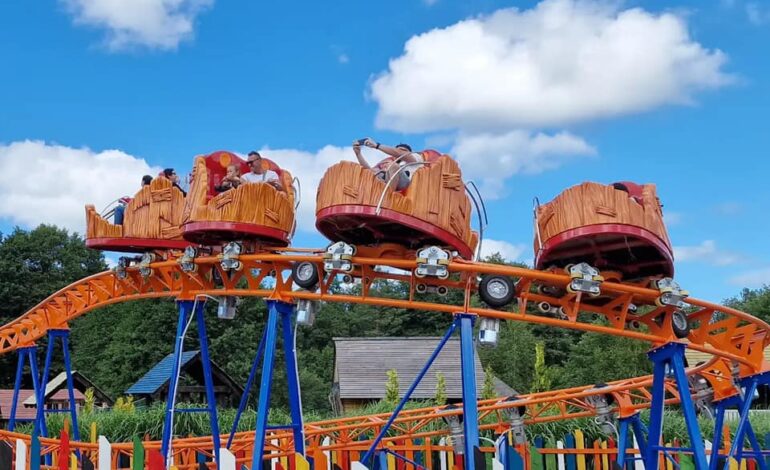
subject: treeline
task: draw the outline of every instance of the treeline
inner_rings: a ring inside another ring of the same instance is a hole
[[[650,364],[646,357],[647,344],[626,339],[514,322],[503,322],[497,347],[492,349],[480,348],[481,361],[500,379],[521,393],[601,382],[651,373]],[[173,350],[177,314],[173,300],[142,300],[102,308],[72,322],[72,365],[113,397],[118,397],[151,367]],[[54,292],[74,281],[108,268],[101,253],[86,249],[81,238],[56,227],[42,225],[31,231],[18,229],[0,239],[0,324],[11,321]],[[444,333],[451,319],[447,314],[350,304],[328,303],[323,306],[313,326],[301,329],[297,334],[299,367],[304,407],[324,415],[330,412],[329,394],[332,386],[334,352],[333,337],[364,336],[438,336]],[[214,305],[207,305],[207,321],[212,359],[239,383],[245,383],[265,323],[266,307],[261,299],[244,299],[234,320],[217,320]],[[770,288],[744,291],[727,303],[766,320],[770,319]],[[16,354],[0,356],[0,388],[12,388]],[[276,368],[273,386],[273,405],[280,407],[288,403],[283,368]],[[398,298],[406,297],[406,287],[397,283],[384,282],[376,286],[380,295]],[[197,348],[196,329],[190,328],[188,349]],[[451,298],[436,297],[432,300],[449,303],[459,300]],[[493,256],[486,261],[502,263],[500,256]],[[537,349],[544,351],[538,363]]]

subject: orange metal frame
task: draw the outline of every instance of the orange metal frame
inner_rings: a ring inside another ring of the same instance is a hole
[[[602,282],[602,302],[567,292],[565,288],[571,279],[565,274],[507,266],[455,260],[448,267],[453,276],[445,281],[418,278],[413,274],[416,264],[411,252],[364,249],[352,260],[355,266],[352,274],[361,280],[361,293],[337,292],[331,288],[337,272],[323,278],[317,291],[293,291],[290,271],[293,263],[305,261],[314,263],[323,274],[322,250],[283,249],[275,252],[239,256],[242,266],[238,272],[222,271],[219,256],[200,256],[194,260],[197,268],[194,272],[184,272],[174,254],[166,253],[167,259],[150,264],[151,275],[143,277],[136,266],[128,267],[123,275],[110,271],[90,276],[55,293],[14,321],[0,328],[0,355],[33,344],[51,329],[67,328],[70,321],[99,307],[129,300],[164,297],[192,299],[199,295],[254,296],[291,302],[301,299],[343,302],[449,313],[468,312],[479,316],[595,332],[641,340],[656,345],[678,340],[671,330],[671,307],[657,307],[655,302],[661,292],[646,287],[615,282]],[[692,329],[686,341],[689,348],[714,355],[710,362],[691,369],[687,373],[699,373],[711,383],[716,401],[736,394],[735,380],[769,370],[762,353],[770,341],[770,325],[744,312],[688,297],[687,302],[694,309],[687,314]],[[595,415],[595,409],[588,398],[598,395],[611,395],[618,415],[624,418],[650,406],[652,377],[639,377],[613,382],[604,387],[587,386],[520,396],[515,400],[498,399],[479,401],[480,428],[502,433],[509,427],[504,410],[515,407],[526,407],[528,424]],[[321,421],[305,425],[309,456],[322,451],[364,449],[387,420],[388,414]],[[401,412],[393,427],[398,436],[385,438],[385,443],[446,434],[441,416],[462,413],[434,407]],[[476,277],[483,274],[497,274],[516,278],[518,300],[510,310],[495,310],[470,305]],[[424,282],[447,286],[464,292],[462,305],[420,301],[414,286]],[[403,280],[409,287],[408,299],[379,298],[372,285],[379,280]],[[291,432],[275,431],[267,437],[266,458],[292,454]],[[206,437],[175,440],[173,451],[183,453],[192,450],[211,453],[211,439]],[[231,450],[249,455],[253,446],[253,433],[236,434]],[[533,312],[540,301],[563,308],[564,319]],[[590,322],[579,311],[606,317],[606,326]],[[667,401],[678,403],[679,397],[674,384],[667,384]],[[93,455],[92,444],[73,443],[73,448]],[[114,453],[131,453],[131,444],[114,444]],[[0,431],[0,440],[29,439],[20,435]],[[382,272],[377,266],[395,268],[407,273]],[[272,288],[265,288],[262,282],[269,278],[274,280]],[[323,437],[333,438],[331,445],[322,445]],[[145,448],[160,447],[160,442],[150,442]],[[55,440],[44,440],[44,446],[55,446]],[[647,313],[633,313],[632,304],[640,311],[647,309]],[[397,257],[383,257],[386,253]]]

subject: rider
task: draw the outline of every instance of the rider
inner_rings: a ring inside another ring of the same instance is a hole
[[[251,170],[250,172],[244,174],[240,177],[241,183],[257,183],[264,182],[269,184],[280,191],[285,191],[281,183],[278,175],[275,171],[268,169],[264,169],[261,155],[256,151],[252,151],[248,153],[247,164]]]
[[[439,153],[432,150],[427,150],[423,152],[413,152],[411,146],[402,142],[394,147],[381,144],[367,137],[353,142],[353,149],[358,161],[363,167],[371,170],[381,179],[386,182],[390,181],[394,175],[398,173],[395,190],[404,190],[410,183],[409,172],[403,170],[399,171],[402,164],[406,165],[428,161],[428,155],[432,156]],[[363,158],[360,150],[361,144],[380,151],[384,153],[388,156],[373,167]]]

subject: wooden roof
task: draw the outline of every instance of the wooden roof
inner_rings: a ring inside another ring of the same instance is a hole
[[[340,399],[380,399],[384,397],[388,370],[395,369],[398,373],[400,391],[403,396],[438,344],[441,338],[437,337],[375,337],[371,338],[334,338],[335,346],[335,381],[339,384]],[[462,386],[460,360],[460,342],[458,338],[452,338],[446,344],[428,372],[411,397],[415,399],[427,399],[435,397],[436,372],[441,371],[446,380],[447,399],[458,399],[462,397]],[[475,363],[477,394],[481,393],[484,380],[484,371],[477,353]],[[499,396],[507,396],[515,394],[514,390],[496,378],[496,391]]]

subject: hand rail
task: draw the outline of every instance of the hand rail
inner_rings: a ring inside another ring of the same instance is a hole
[[[376,215],[379,215],[381,211],[381,207],[386,193],[391,184],[398,175],[403,171],[409,168],[417,166],[424,166],[429,164],[425,162],[415,162],[400,166],[398,171],[394,173],[391,177],[387,182],[380,196],[375,212]]]
[[[476,251],[474,255],[474,261],[478,261],[481,256],[485,228],[488,226],[488,217],[483,199],[477,187],[473,181],[468,181],[464,186],[471,200],[476,208],[479,226],[479,240]],[[471,192],[469,188],[469,184],[474,188],[476,195]],[[483,215],[483,223],[482,220],[482,213]],[[476,196],[478,196],[478,202]],[[481,204],[481,209],[479,205],[479,204]]]
[[[539,257],[541,250],[542,252],[543,245],[539,226],[538,221],[538,215],[537,213],[540,206],[540,201],[536,196],[533,200],[533,208],[534,228],[536,237],[538,244],[538,252],[536,258]]]
[[[299,179],[295,176],[292,180],[292,185],[295,189],[295,206],[294,208],[296,213],[301,201],[301,184]]]

